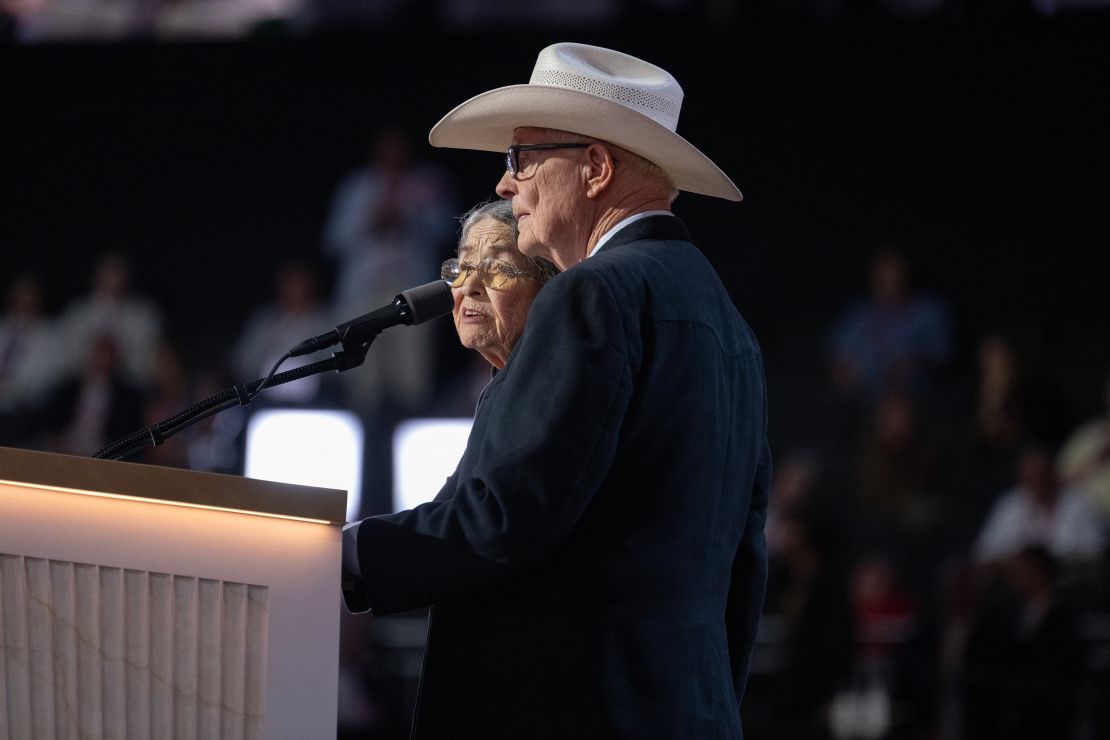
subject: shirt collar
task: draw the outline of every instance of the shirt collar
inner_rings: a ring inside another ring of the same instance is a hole
[[[621,229],[630,224],[648,217],[662,215],[674,217],[674,215],[671,211],[661,210],[653,210],[639,213],[630,216],[619,222],[602,236],[588,256],[592,256],[598,252],[610,239],[614,235]]]

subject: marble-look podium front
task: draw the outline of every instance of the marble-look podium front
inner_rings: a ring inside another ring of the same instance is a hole
[[[337,720],[340,539],[346,500],[345,492],[136,464],[0,448],[0,698],[0,738],[27,738],[335,738]]]

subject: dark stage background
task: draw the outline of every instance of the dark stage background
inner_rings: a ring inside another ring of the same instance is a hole
[[[741,205],[685,194],[675,205],[720,271],[769,352],[824,323],[829,311],[862,291],[868,257],[880,239],[900,242],[911,253],[921,283],[946,291],[971,323],[1009,322],[1040,338],[1047,355],[1076,351],[1089,336],[1107,336],[1105,275],[1110,195],[1110,64],[1105,24],[1049,24],[1020,30],[906,23],[862,27],[843,24],[558,32],[425,33],[406,30],[329,33],[307,38],[261,38],[251,42],[87,44],[0,48],[4,139],[0,174],[5,272],[34,267],[48,272],[53,307],[84,289],[95,254],[120,247],[135,259],[138,288],[161,301],[193,364],[228,346],[248,312],[269,292],[272,268],[283,255],[317,255],[329,196],[342,174],[363,161],[371,128],[400,121],[423,135],[451,106],[487,88],[526,81],[538,47],[564,38],[611,45],[656,61],[677,76],[687,93],[679,131],[728,171],[747,197]],[[425,147],[424,154],[451,169],[465,204],[490,195],[501,166],[498,156]],[[1083,348],[1083,362],[1059,363],[1087,385],[1108,355],[1105,341]]]

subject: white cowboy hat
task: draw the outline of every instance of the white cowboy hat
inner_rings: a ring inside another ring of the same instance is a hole
[[[541,50],[528,83],[497,88],[468,99],[444,116],[429,132],[429,143],[438,147],[504,152],[512,142],[513,129],[524,126],[563,130],[606,141],[640,155],[666,171],[678,189],[740,202],[742,195],[730,178],[699,150],[675,132],[684,94],[676,79],[666,70],[627,54],[599,47],[575,43],[557,43]]]

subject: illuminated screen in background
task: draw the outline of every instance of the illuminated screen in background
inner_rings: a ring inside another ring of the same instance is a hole
[[[335,489],[347,491],[347,521],[357,520],[361,509],[364,433],[362,422],[351,412],[336,410],[269,409],[256,412],[249,418],[246,435],[246,455],[244,473],[246,477]]]
[[[432,500],[442,487],[445,481],[455,470],[465,448],[473,420],[467,418],[422,418],[405,420],[396,426],[393,436],[393,511],[399,511],[412,508],[419,504]]]

